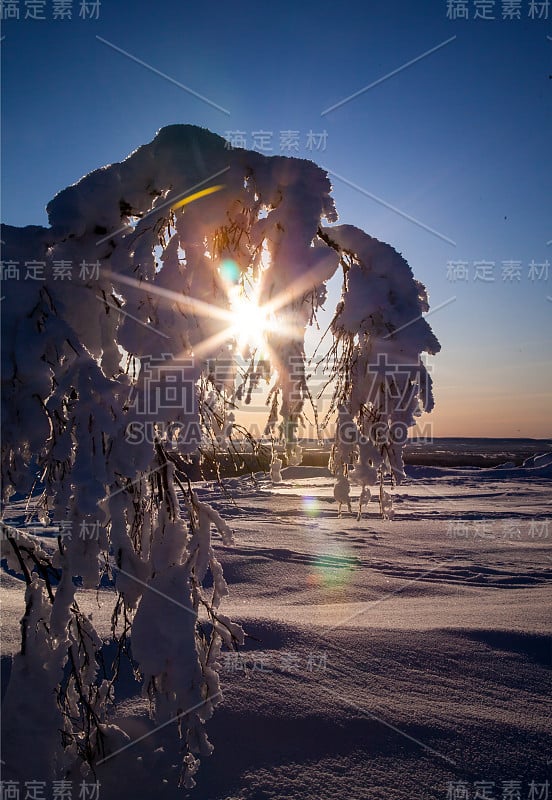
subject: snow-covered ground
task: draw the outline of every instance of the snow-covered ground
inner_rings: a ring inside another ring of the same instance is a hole
[[[502,798],[512,800],[547,800],[551,795],[552,731],[551,686],[552,472],[550,456],[520,468],[479,470],[408,467],[408,481],[397,490],[394,520],[381,521],[374,499],[359,522],[356,517],[360,487],[353,486],[353,512],[338,517],[331,475],[321,467],[292,467],[282,470],[283,482],[273,486],[266,476],[226,480],[230,498],[215,484],[201,484],[197,494],[213,503],[236,530],[236,547],[217,547],[232,592],[222,610],[243,625],[249,637],[239,653],[223,653],[221,673],[224,699],[207,727],[215,752],[203,761],[192,796],[200,800],[311,800],[373,798]],[[131,737],[131,745],[99,766],[100,800],[184,797],[186,792],[177,789],[177,742],[174,722],[153,733],[146,700],[139,696],[129,670],[119,695],[118,722]],[[16,577],[2,575],[4,675],[9,671],[9,654],[18,648],[22,597]],[[112,593],[107,589],[87,592],[80,605],[97,620],[101,633],[108,635]]]

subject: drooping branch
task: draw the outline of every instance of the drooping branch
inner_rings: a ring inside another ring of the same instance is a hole
[[[227,148],[222,137],[192,126],[170,126],[121,162],[96,171],[59,193],[48,205],[50,229],[3,227],[4,259],[17,264],[44,266],[46,281],[21,280],[5,283],[2,348],[4,438],[1,451],[5,503],[18,492],[43,522],[71,530],[52,555],[41,550],[35,538],[8,537],[9,563],[25,580],[24,648],[17,656],[6,695],[7,720],[32,719],[42,746],[30,749],[28,768],[38,775],[65,775],[85,762],[90,769],[125,740],[125,733],[107,719],[123,654],[128,654],[157,720],[178,719],[183,746],[183,784],[191,787],[200,756],[211,751],[204,727],[221,697],[218,675],[220,648],[243,644],[244,633],[220,609],[228,590],[212,542],[213,530],[230,546],[234,533],[211,506],[199,498],[191,480],[192,465],[210,458],[219,478],[218,450],[225,446],[237,465],[244,455],[234,439],[241,436],[257,456],[261,449],[234,416],[262,381],[268,384],[268,432],[272,437],[272,468],[280,473],[273,442],[278,422],[294,464],[302,459],[297,435],[307,402],[312,405],[318,427],[318,411],[307,382],[304,336],[326,296],[325,284],[342,267],[342,294],[330,327],[333,340],[326,359],[335,388],[328,415],[338,413],[332,464],[341,477],[379,486],[382,513],[389,512],[383,477],[400,480],[402,442],[391,435],[412,425],[419,406],[432,407],[431,384],[420,360],[422,352],[436,352],[439,345],[422,316],[428,298],[400,254],[355,228],[324,226],[337,221],[328,174],[311,162]],[[116,591],[111,626],[118,649],[110,671],[101,661],[102,644],[91,623],[78,609],[76,577],[86,590],[109,578]],[[267,354],[249,348],[245,369],[237,360],[232,299],[254,296],[272,321],[265,335]],[[17,753],[28,750],[24,733],[9,728],[8,768],[17,777]],[[71,281],[58,280],[62,265],[72,265]],[[25,695],[25,681],[35,688]]]

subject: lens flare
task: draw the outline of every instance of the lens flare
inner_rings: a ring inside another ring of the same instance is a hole
[[[233,259],[223,259],[219,268],[219,273],[226,284],[235,285],[238,283],[241,273],[238,265]]]
[[[307,585],[314,587],[320,587],[329,590],[342,588],[349,582],[353,571],[355,567],[355,559],[350,556],[341,548],[334,549],[319,553],[312,562],[310,571],[307,577]]]
[[[316,497],[305,495],[302,498],[303,512],[309,516],[313,517],[317,517],[320,513],[319,503]]]
[[[184,198],[179,201],[170,207],[173,212],[174,211],[203,197],[207,196],[224,188],[224,185],[215,185],[217,186],[208,187]]]

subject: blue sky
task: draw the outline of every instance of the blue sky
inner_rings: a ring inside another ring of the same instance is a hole
[[[331,171],[340,221],[355,224],[400,250],[429,291],[432,307],[444,305],[429,317],[444,350],[432,363],[438,405],[432,419],[433,435],[552,436],[551,403],[552,268],[529,267],[552,262],[551,178],[552,6],[547,18],[529,18],[531,0],[518,2],[521,19],[502,19],[503,2],[487,3],[496,19],[475,18],[486,3],[467,0],[469,19],[447,19],[447,0],[354,2],[253,3],[119,2],[103,0],[97,20],[79,18],[80,0],[72,2],[73,19],[53,20],[54,0],[45,0],[44,20],[25,19],[25,1],[20,0],[20,18],[3,22],[2,61],[2,221],[15,225],[47,224],[44,207],[57,191],[99,166],[121,159],[169,123],[193,123],[220,133],[243,131],[251,147],[254,131],[265,131],[273,153],[310,158]],[[299,151],[280,149],[280,131],[299,131]],[[132,59],[142,61],[230,112],[225,113]],[[495,281],[474,279],[477,261],[488,261]],[[520,280],[503,280],[504,262],[520,262]],[[468,279],[451,280],[451,262],[466,262]],[[320,149],[306,147],[309,132],[326,135]],[[378,80],[376,85],[329,112],[322,112]],[[330,295],[335,303],[339,287],[336,283]]]

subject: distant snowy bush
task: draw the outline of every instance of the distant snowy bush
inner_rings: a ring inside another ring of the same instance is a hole
[[[244,632],[219,610],[227,589],[212,543],[213,530],[230,546],[234,534],[215,510],[197,497],[191,481],[199,459],[243,435],[233,413],[259,383],[270,380],[268,430],[285,440],[291,464],[302,460],[296,436],[309,393],[305,369],[304,332],[326,297],[325,283],[342,267],[343,291],[332,324],[334,343],[327,359],[335,388],[331,411],[339,410],[332,464],[344,485],[347,473],[364,486],[379,484],[382,513],[390,514],[390,498],[382,489],[386,474],[398,482],[403,475],[402,446],[417,414],[433,407],[431,383],[420,357],[440,348],[422,314],[428,310],[427,294],[399,253],[353,226],[338,226],[327,173],[311,162],[227,148],[223,138],[194,126],[169,126],[123,161],[97,170],[59,193],[47,206],[50,228],[2,226],[3,265],[12,279],[4,281],[2,354],[3,420],[2,471],[5,504],[15,494],[32,494],[31,507],[42,522],[92,535],[59,536],[54,555],[42,549],[32,535],[6,528],[1,549],[9,567],[24,578],[25,596],[21,651],[14,659],[4,706],[4,775],[69,776],[94,765],[129,741],[127,735],[109,719],[116,697],[118,658],[113,670],[100,670],[102,641],[78,605],[78,587],[95,588],[105,576],[116,584],[113,632],[121,656],[129,643],[156,723],[177,717],[182,746],[182,784],[192,787],[200,758],[212,751],[204,727],[221,697],[218,673],[221,647],[242,645]],[[255,291],[255,325],[263,327],[269,358],[248,342],[249,368],[239,370],[234,356],[241,332],[231,305]],[[274,458],[271,478],[278,481],[279,467]]]

